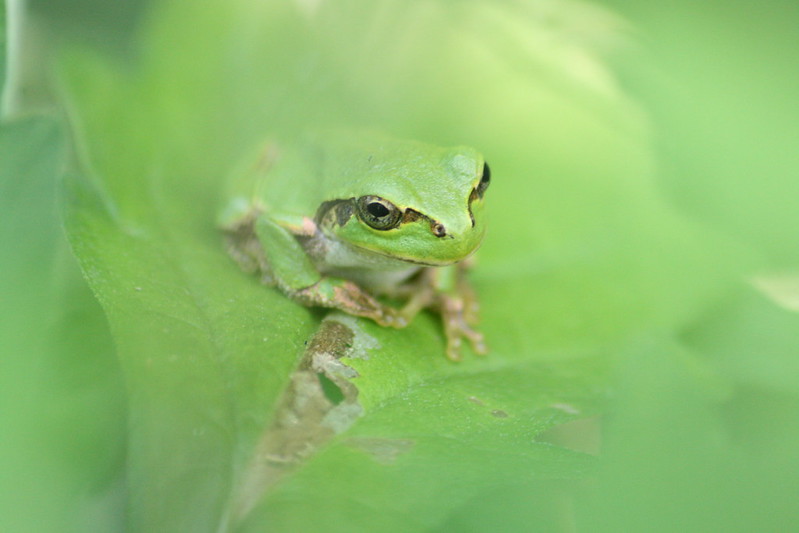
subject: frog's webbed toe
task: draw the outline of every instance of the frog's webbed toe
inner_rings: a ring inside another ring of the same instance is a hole
[[[474,328],[477,322],[477,309],[476,302],[464,298],[448,296],[441,296],[440,311],[442,317],[447,343],[446,353],[448,358],[454,361],[460,361],[462,357],[461,351],[463,338],[467,339],[470,343],[474,352],[479,355],[485,355],[488,351],[482,334]]]
[[[408,324],[408,320],[397,310],[381,303],[373,296],[356,284],[350,281],[329,277],[324,277],[314,285],[298,291],[294,294],[294,299],[305,305],[335,308],[352,315],[371,319],[382,326],[402,328]]]
[[[337,307],[351,314],[371,319],[380,325],[397,328],[402,328],[407,326],[408,322],[404,316],[397,310],[381,303],[374,297],[356,284],[348,281],[346,281],[336,288],[336,297]]]

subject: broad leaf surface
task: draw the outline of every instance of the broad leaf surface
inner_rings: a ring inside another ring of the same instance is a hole
[[[83,50],[67,55],[62,72],[79,165],[67,180],[67,223],[70,240],[91,286],[108,315],[128,387],[130,410],[129,514],[133,531],[306,530],[423,530],[457,523],[455,512],[493,492],[549,494],[548,487],[583,476],[594,467],[592,456],[537,438],[562,422],[599,415],[607,399],[614,356],[632,338],[677,330],[695,319],[736,273],[742,255],[726,240],[678,216],[659,194],[645,117],[620,89],[593,45],[618,39],[619,22],[603,11],[577,4],[556,13],[554,21],[512,3],[348,2],[302,11],[277,2],[175,2],[155,11],[139,39],[140,55],[134,65],[122,65]],[[441,328],[433,316],[423,314],[406,330],[388,330],[361,320],[357,328],[377,343],[365,359],[348,359],[363,416],[268,487],[253,511],[239,523],[235,510],[257,446],[273,419],[306,343],[324,314],[301,307],[239,270],[227,256],[215,220],[226,199],[221,194],[225,173],[257,139],[332,122],[371,126],[437,143],[465,143],[480,147],[493,167],[494,181],[488,194],[490,229],[473,274],[491,354],[455,365],[444,358]],[[588,13],[596,20],[592,43],[574,38],[570,30]],[[555,504],[530,510],[551,522]]]

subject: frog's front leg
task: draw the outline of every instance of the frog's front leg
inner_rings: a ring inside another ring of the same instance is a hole
[[[466,274],[469,265],[462,262],[451,266],[434,269],[434,279],[436,299],[435,305],[442,317],[447,343],[447,357],[455,362],[462,359],[461,353],[462,337],[468,339],[475,353],[479,355],[485,355],[487,351],[483,336],[476,328],[479,319],[478,314],[479,308],[475,293],[468,281]]]
[[[355,283],[343,279],[322,275],[316,268],[311,259],[291,232],[266,215],[259,215],[255,222],[255,232],[262,247],[273,278],[279,289],[294,300],[306,306],[315,306],[338,309],[350,314],[371,319],[381,325],[400,328],[408,324],[406,320],[397,310],[383,304]]]

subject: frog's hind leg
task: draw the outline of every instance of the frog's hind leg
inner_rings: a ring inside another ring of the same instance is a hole
[[[268,217],[260,216],[254,221],[254,231],[275,283],[282,292],[302,305],[335,308],[350,314],[371,319],[383,326],[400,327],[407,325],[407,321],[394,309],[381,303],[374,297],[358,285],[350,281],[330,276],[324,276],[318,271],[304,248],[289,230]]]

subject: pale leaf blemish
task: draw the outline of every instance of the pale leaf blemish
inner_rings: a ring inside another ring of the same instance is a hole
[[[572,405],[563,403],[554,403],[556,404],[551,404],[551,408],[558,410],[570,415],[576,415],[580,413],[580,410],[576,407]]]
[[[272,422],[259,439],[250,462],[241,474],[237,484],[232,521],[234,525],[241,522],[276,483],[300,464],[312,456],[335,436],[349,429],[364,412],[358,400],[358,390],[352,380],[358,377],[358,372],[341,360],[348,358],[369,359],[369,351],[380,347],[377,340],[363,332],[358,325],[357,319],[341,313],[332,313],[322,321],[318,330],[307,343],[301,360],[280,400]],[[395,456],[403,446],[398,445],[379,452],[380,460]]]
[[[361,329],[358,318],[341,312],[334,312],[324,320],[336,322],[345,326],[352,332],[353,336],[352,344],[344,357],[354,359],[362,359],[366,360],[370,358],[369,351],[381,348],[379,341],[375,338],[367,334]]]
[[[310,361],[311,369],[318,373],[324,374],[332,380],[334,376],[341,378],[349,379],[358,377],[358,372],[351,367],[343,363],[333,354],[326,352],[315,355]]]
[[[366,453],[370,455],[375,461],[381,464],[393,464],[399,456],[411,450],[415,446],[415,441],[408,439],[373,438],[363,437],[355,437],[347,440],[346,444],[351,447]]]
[[[602,442],[601,420],[598,416],[568,421],[554,426],[536,436],[536,442],[547,443],[579,452],[594,455],[599,455]]]
[[[343,403],[327,413],[321,423],[330,428],[336,434],[341,433],[350,427],[363,413],[362,407],[356,403]]]

